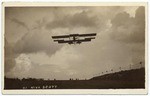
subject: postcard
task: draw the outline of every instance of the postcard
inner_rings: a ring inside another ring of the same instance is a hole
[[[3,54],[2,59],[3,60],[2,67],[2,90],[3,94],[147,94],[147,18],[147,3],[52,3],[32,2],[28,3],[18,2],[9,2],[3,3],[2,42],[3,40],[2,49]]]

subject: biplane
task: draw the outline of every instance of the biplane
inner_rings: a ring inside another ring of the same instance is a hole
[[[76,34],[62,35],[56,36],[52,36],[52,39],[54,39],[54,42],[62,43],[75,44],[81,44],[83,42],[89,42],[93,39],[95,39],[96,33],[92,33],[88,34]]]

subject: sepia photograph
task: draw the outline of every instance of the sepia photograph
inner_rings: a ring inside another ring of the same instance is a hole
[[[42,91],[46,90],[46,92],[50,93],[54,91],[66,91],[71,90],[73,95],[77,90],[84,91],[84,95],[88,91],[94,94],[94,90],[96,90],[96,94],[100,94],[102,90],[107,91],[102,94],[109,94],[110,90],[124,90],[118,94],[129,94],[127,93],[135,94],[146,93],[147,87],[147,55],[147,45],[146,41],[147,33],[147,10],[146,3],[127,3],[99,4],[85,3],[66,4],[50,3],[50,4],[30,3],[25,4],[21,3],[3,3],[3,72],[2,79],[4,93],[14,91],[13,94],[17,94],[17,89],[22,95],[26,92]]]

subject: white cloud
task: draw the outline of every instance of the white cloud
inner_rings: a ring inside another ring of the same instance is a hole
[[[16,64],[15,65],[10,71],[6,73],[6,76],[11,77],[17,77],[21,78],[26,77],[26,76],[31,68],[31,60],[30,60],[28,55],[24,54],[20,54],[15,60]]]
[[[131,17],[135,17],[135,15],[136,11],[139,6],[132,6],[130,7],[124,7],[124,9],[130,16]]]
[[[57,65],[58,66],[63,69],[67,69],[71,66],[73,65],[71,64],[75,64],[81,60],[82,58],[81,54],[78,52],[77,51],[73,46],[66,45],[64,46],[58,51],[50,57],[50,60],[51,64]]]
[[[134,18],[129,16],[129,14],[125,12],[121,13],[119,13],[111,20],[112,26],[111,30],[112,32],[111,34],[112,38],[116,40],[125,42],[130,43],[140,43],[145,41],[145,15],[143,12],[145,11],[144,7],[139,7],[136,11],[135,17]]]

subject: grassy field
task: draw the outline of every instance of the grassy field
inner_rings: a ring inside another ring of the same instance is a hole
[[[132,70],[124,71],[123,71],[115,73],[108,74],[101,76],[94,77],[88,80],[51,80],[33,79],[34,78],[22,79],[23,80],[17,79],[5,78],[5,84],[4,88],[7,89],[126,89],[141,88],[145,88],[145,69],[143,68],[139,69]]]

